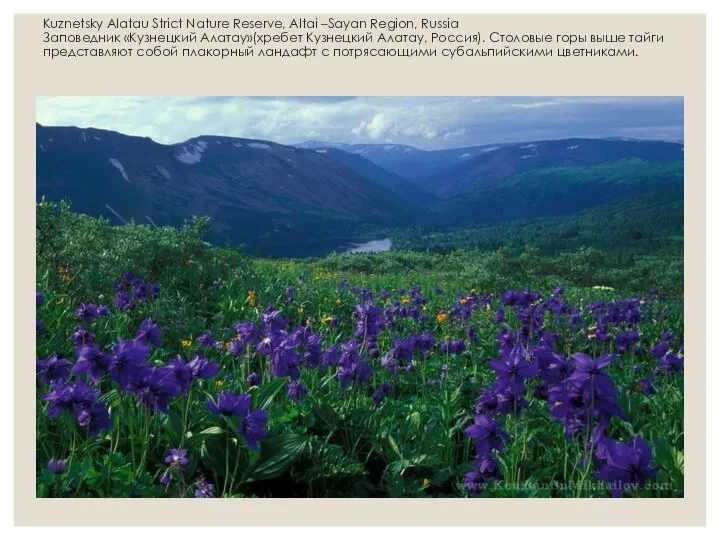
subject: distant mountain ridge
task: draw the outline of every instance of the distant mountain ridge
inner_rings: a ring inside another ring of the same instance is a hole
[[[72,127],[47,127],[36,124],[36,199],[71,199],[74,211],[107,218],[117,224],[133,221],[151,226],[179,226],[194,216],[208,216],[211,221],[210,242],[242,246],[271,255],[323,254],[384,231],[420,227],[468,226],[535,217],[560,216],[661,189],[682,195],[684,146],[680,143],[620,139],[570,139],[500,144],[429,152],[402,145],[350,145],[309,141],[302,148],[261,140],[219,136],[199,136],[177,144],[160,144],[147,137],[128,136],[114,131]]]
[[[333,143],[318,141],[308,141],[294,145],[299,148],[315,149],[332,148],[354,154],[360,155],[392,173],[413,180],[437,173],[452,167],[468,159],[503,146],[494,144],[434,151],[422,150],[407,145],[391,144],[355,144]]]
[[[537,168],[510,176],[501,182],[442,200],[432,207],[431,211],[437,214],[437,220],[448,225],[469,225],[495,223],[517,219],[535,218],[565,215],[641,194],[670,189],[682,200],[684,183],[683,162],[671,161],[651,163],[636,158],[632,158],[592,165]]]
[[[490,185],[514,174],[540,167],[578,166],[596,164],[617,159],[638,158],[651,162],[683,160],[683,142],[675,142],[635,139],[624,137],[594,138],[574,138],[491,144],[445,150],[422,150],[405,145],[385,144],[350,144],[309,141],[296,146],[304,148],[332,148],[363,156],[386,170],[409,180],[424,190],[441,198],[446,198]]]
[[[409,223],[417,210],[415,206],[365,177],[318,152],[281,145],[268,141],[212,136],[196,137],[179,144],[162,145],[146,137],[135,137],[104,130],[69,127],[45,127],[38,124],[36,128],[37,164],[36,196],[57,200],[69,196],[76,211],[93,215],[102,215],[117,223],[133,220],[140,223],[177,226],[194,215],[211,217],[212,238],[215,242],[256,246],[285,245],[308,241],[308,237],[348,239],[360,225],[397,226]]]
[[[335,147],[321,147],[313,150],[349,168],[391,191],[406,200],[420,206],[425,207],[437,201],[437,197],[413,182],[386,170],[360,154],[351,152]]]
[[[447,198],[487,187],[492,186],[513,175],[536,169],[555,167],[573,167],[599,164],[622,159],[640,159],[650,163],[682,161],[684,157],[684,146],[680,144],[656,141],[621,141],[597,139],[584,139],[576,138],[525,143],[508,145],[472,158],[463,163],[441,173],[416,180],[417,184],[442,198]]]

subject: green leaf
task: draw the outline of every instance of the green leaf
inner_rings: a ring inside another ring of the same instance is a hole
[[[225,478],[226,470],[232,475],[236,468],[235,464],[237,463],[237,471],[243,471],[246,466],[248,457],[246,448],[234,437],[229,438],[216,436],[208,436],[202,443],[200,454],[201,460],[204,466],[221,478]]]
[[[270,404],[278,393],[284,388],[289,379],[288,377],[281,377],[283,378],[278,378],[262,385],[254,391],[253,402],[254,408],[259,408],[266,409]]]
[[[310,439],[308,436],[295,434],[285,434],[272,437],[262,443],[261,452],[260,457],[247,481],[255,481],[266,480],[278,477],[285,473],[292,465],[305,451],[309,447]]]
[[[187,441],[187,445],[190,447],[196,447],[210,437],[215,435],[219,435],[225,433],[223,429],[217,426],[212,426],[201,431],[197,433],[189,434]]]
[[[387,440],[390,446],[393,451],[400,459],[404,459],[401,451],[395,440],[392,436],[388,436]]]

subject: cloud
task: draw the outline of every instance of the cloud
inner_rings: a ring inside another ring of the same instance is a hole
[[[553,106],[556,106],[560,103],[553,101],[538,101],[540,102],[524,103],[516,103],[512,104],[512,107],[521,108],[533,108]]]
[[[366,124],[366,130],[369,136],[374,139],[381,137],[385,134],[389,127],[388,123],[383,113],[378,113],[380,114],[376,114],[370,122]]]
[[[540,97],[526,96],[504,97],[364,97],[342,96],[254,97],[123,97],[102,96],[98,97],[38,97],[36,119],[44,125],[71,125],[113,130],[133,135],[148,136],[161,143],[176,143],[202,135],[219,135],[263,139],[292,144],[309,139],[353,143],[397,143],[432,149],[552,138],[622,136],[674,139],[683,138],[683,99],[679,97]]]
[[[462,128],[452,131],[448,131],[443,135],[443,139],[447,141],[451,141],[455,139],[461,139],[466,133],[466,128]]]

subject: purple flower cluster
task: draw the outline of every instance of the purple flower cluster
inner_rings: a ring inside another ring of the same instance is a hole
[[[113,286],[114,294],[114,304],[117,309],[121,311],[129,311],[135,308],[138,303],[143,303],[157,299],[160,289],[159,284],[154,283],[149,284],[141,278],[131,273],[126,272],[121,279],[116,281]]]
[[[101,431],[111,429],[113,424],[109,416],[108,408],[100,401],[100,391],[89,387],[81,380],[69,383],[59,379],[52,382],[50,391],[43,398],[48,404],[48,416],[53,419],[65,412],[69,413],[75,417],[79,426],[85,428],[92,437]]]
[[[487,414],[476,415],[472,425],[464,430],[464,434],[473,441],[475,449],[475,458],[472,464],[473,470],[465,474],[465,487],[468,494],[475,494],[481,492],[487,483],[500,478],[499,466],[493,456],[494,451],[501,452],[509,438],[508,433],[502,429],[496,421]]]
[[[109,316],[109,309],[103,305],[98,306],[90,303],[82,303],[75,312],[75,317],[79,320],[86,323],[93,323],[99,317],[105,317]]]
[[[267,412],[261,409],[250,410],[252,398],[249,394],[235,394],[228,392],[222,392],[217,395],[215,400],[207,398],[206,403],[208,410],[214,415],[222,417],[229,422],[237,423],[237,431],[251,450],[257,451],[259,442],[266,437],[266,429],[268,417]]]
[[[108,409],[100,399],[100,390],[87,384],[98,386],[105,377],[114,382],[120,392],[133,395],[136,401],[153,412],[168,413],[170,401],[180,395],[187,395],[193,381],[213,378],[220,372],[220,366],[198,356],[187,364],[180,358],[173,359],[165,365],[157,366],[148,362],[152,347],[159,347],[162,329],[149,318],[140,324],[134,339],[120,340],[105,351],[95,344],[95,335],[80,327],[72,336],[76,359],[75,364],[55,354],[48,359],[36,361],[36,372],[39,381],[51,388],[43,397],[48,403],[48,417],[55,418],[66,412],[74,416],[80,426],[86,428],[90,436],[112,427]],[[81,309],[84,314],[95,312],[86,305]],[[93,317],[85,316],[83,320],[88,321]]]

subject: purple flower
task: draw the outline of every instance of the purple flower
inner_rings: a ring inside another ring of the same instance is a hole
[[[567,381],[579,383],[585,387],[591,386],[603,393],[608,394],[612,393],[615,389],[612,379],[602,370],[607,366],[618,356],[616,355],[604,355],[595,360],[586,354],[582,353],[575,353],[570,356],[574,359],[575,371],[568,377]]]
[[[244,322],[234,326],[238,336],[239,346],[241,351],[247,344],[253,345],[257,345],[261,338],[262,338],[260,330],[256,325],[250,322]]]
[[[659,366],[661,370],[670,373],[679,373],[683,371],[684,367],[684,359],[672,353],[667,353],[660,361]]]
[[[499,426],[492,418],[487,415],[477,415],[474,420],[474,424],[464,430],[464,434],[475,442],[476,454],[477,457],[488,457],[493,450],[501,451],[504,447],[505,443],[509,438],[509,435],[503,430]]]
[[[122,311],[128,311],[133,310],[135,306],[130,296],[124,291],[120,291],[115,294],[114,303],[115,307]]]
[[[276,377],[281,377],[290,376],[292,380],[296,380],[300,378],[299,364],[301,357],[294,347],[297,346],[290,340],[284,340],[279,345],[272,350],[270,364],[271,373]]]
[[[76,349],[85,346],[91,346],[95,344],[95,334],[83,328],[77,328],[75,332],[72,334],[71,339]]]
[[[77,360],[71,371],[72,376],[86,375],[93,383],[97,384],[100,380],[107,372],[109,368],[110,358],[97,347],[93,346],[86,346],[82,347],[76,351],[77,356]]]
[[[252,373],[247,377],[246,381],[249,386],[258,386],[262,383],[262,378],[260,374],[258,373]]]
[[[42,292],[38,291],[36,293],[36,308],[41,306],[44,302],[44,296]]]
[[[649,480],[656,476],[658,469],[651,467],[652,453],[649,447],[642,437],[636,436],[632,442],[626,443],[615,441],[610,441],[606,443],[604,455],[607,463],[596,475],[598,479],[609,483],[613,497],[620,497],[625,489],[641,487]]]
[[[381,329],[382,314],[381,310],[369,302],[364,303],[366,304],[356,306],[353,316],[356,320],[354,336],[366,340],[370,337],[375,337],[380,333]]]
[[[86,304],[82,303],[78,308],[75,313],[76,318],[84,322],[91,323],[95,321],[98,315],[97,307],[93,304]]]
[[[194,493],[194,498],[215,498],[215,487],[214,485],[203,480],[196,484],[196,489]]]
[[[381,360],[381,365],[391,373],[395,373],[398,367],[402,367],[412,360],[414,350],[415,346],[415,342],[413,338],[405,340],[397,338],[396,337],[394,345]]]
[[[187,454],[187,450],[183,449],[170,449],[168,454],[165,458],[165,463],[169,464],[172,468],[174,466],[178,468],[182,466],[187,465],[188,461]]]
[[[525,379],[538,375],[539,371],[535,366],[526,360],[519,349],[515,348],[507,354],[503,355],[503,360],[492,360],[487,364],[496,372],[496,391],[501,392],[506,390],[517,396],[521,396],[524,392],[524,383]]]
[[[109,370],[112,377],[119,385],[121,389],[125,389],[132,381],[146,376],[150,372],[150,367],[147,363],[147,359],[149,355],[149,348],[145,345],[133,340],[125,340],[118,343],[112,347],[112,356],[110,362]]]
[[[49,385],[56,380],[65,380],[70,374],[71,366],[72,364],[66,359],[58,358],[57,354],[54,354],[46,360],[36,360],[36,374],[38,379],[45,384]]]
[[[286,297],[286,299],[288,303],[293,303],[295,300],[295,291],[294,287],[290,286],[288,286],[285,291]]]
[[[425,333],[414,336],[414,340],[417,350],[424,354],[428,354],[433,350],[435,343],[435,338],[430,332]]]
[[[146,375],[131,380],[128,390],[134,393],[138,402],[148,407],[152,410],[161,412],[167,414],[169,409],[169,401],[181,393],[181,388],[177,381],[175,372],[172,368],[166,367],[152,368]]]
[[[77,419],[79,425],[86,428],[91,436],[96,435],[100,431],[112,429],[113,423],[109,415],[108,409],[101,402],[97,402],[88,408],[84,409],[78,414]]]
[[[465,342],[461,339],[455,339],[448,342],[448,341],[443,342],[440,348],[440,354],[460,355],[464,352],[466,347]]]
[[[495,314],[494,318],[494,322],[497,324],[504,322],[505,318],[505,311],[502,309],[498,309]]]
[[[135,336],[136,341],[144,345],[152,344],[160,348],[160,337],[162,329],[149,318],[142,322]]]
[[[63,474],[67,471],[68,467],[68,459],[59,459],[53,458],[48,461],[47,467],[50,472],[54,475],[59,475]]]
[[[187,364],[190,369],[194,378],[203,379],[209,379],[214,377],[219,373],[221,368],[219,364],[212,363],[205,358],[197,355],[192,361]]]
[[[238,395],[228,392],[220,392],[215,401],[209,398],[206,399],[206,405],[212,414],[222,416],[228,418],[236,416],[242,417],[246,415],[250,408],[252,397],[248,394],[242,394]]]
[[[641,391],[645,395],[651,395],[655,393],[655,389],[652,383],[649,379],[643,379],[638,381],[638,385]]]
[[[200,347],[205,348],[211,348],[214,344],[212,333],[208,331],[199,335],[196,340]]]
[[[182,358],[178,356],[179,357],[172,358],[166,367],[169,370],[174,374],[175,381],[179,388],[180,395],[188,395],[191,386],[194,379],[193,371],[191,367],[184,362]]]
[[[245,416],[242,421],[240,433],[249,448],[254,451],[258,451],[258,442],[262,440],[266,437],[266,430],[268,418],[267,412],[261,409],[256,409]]]
[[[165,458],[165,463],[167,463],[168,467],[165,472],[158,481],[167,488],[175,475],[180,475],[184,466],[188,464],[187,450],[183,449],[170,449],[168,454]]]
[[[271,333],[283,330],[287,328],[289,324],[281,315],[280,311],[276,310],[270,305],[262,317],[263,324],[265,328],[266,333]]]
[[[472,463],[476,466],[477,470],[483,477],[485,479],[500,478],[500,473],[499,466],[496,460],[491,457],[483,457],[476,460]]]
[[[669,348],[669,343],[666,341],[662,341],[654,346],[651,351],[651,354],[657,358],[662,358],[668,352]]]
[[[307,388],[303,385],[296,382],[292,381],[288,383],[288,391],[287,395],[290,400],[296,403],[301,403],[308,394]]]
[[[476,470],[468,471],[464,476],[464,486],[466,491],[468,495],[472,495],[480,493],[484,488],[486,484],[484,476],[480,472]]]
[[[97,315],[100,317],[105,317],[109,316],[110,312],[108,307],[104,305],[101,305],[97,307]]]
[[[49,403],[48,410],[48,416],[52,418],[58,416],[64,412],[69,412],[77,416],[82,410],[91,407],[98,399],[100,394],[99,390],[89,388],[83,381],[77,381],[72,384],[68,384],[61,379],[53,382],[51,386],[51,390],[42,398]]]
[[[639,335],[637,331],[632,331],[630,332],[626,332],[618,333],[616,338],[616,342],[619,352],[623,353],[631,349],[640,339]]]
[[[565,387],[561,386],[554,386],[548,390],[548,402],[552,416],[559,420],[565,419],[572,409],[571,397]]]
[[[486,414],[491,416],[517,412],[522,408],[527,407],[528,404],[523,397],[512,394],[509,389],[499,392],[492,388],[485,388],[475,404],[475,412],[478,414]]]
[[[372,398],[376,406],[380,404],[385,398],[388,395],[392,392],[393,386],[391,383],[385,382],[380,385],[372,394]]]

